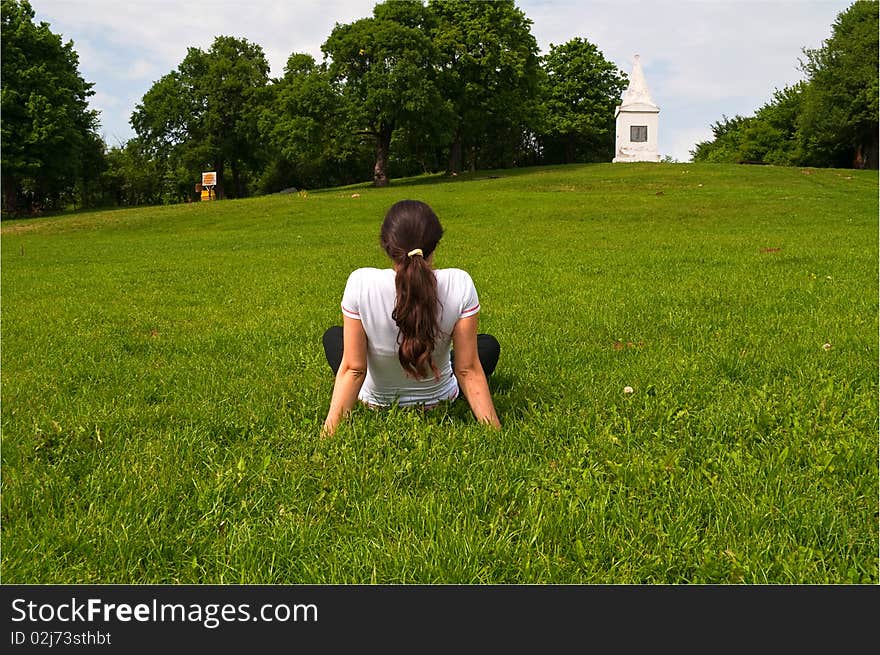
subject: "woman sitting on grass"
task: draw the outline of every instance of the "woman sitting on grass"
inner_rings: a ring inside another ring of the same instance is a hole
[[[422,201],[402,200],[388,210],[381,228],[380,242],[393,264],[393,269],[360,268],[350,274],[342,298],[343,327],[330,327],[323,336],[326,357],[336,376],[331,402],[322,432],[326,436],[332,435],[341,419],[350,412],[358,400],[375,409],[394,405],[433,408],[442,401],[455,400],[463,392],[478,422],[501,428],[488,387],[487,378],[494,370],[501,350],[497,340],[490,335],[477,333],[480,305],[475,287],[469,273],[459,269],[433,269],[433,254],[443,234],[442,226],[432,209]]]

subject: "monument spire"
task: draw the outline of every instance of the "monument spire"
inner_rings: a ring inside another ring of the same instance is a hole
[[[649,91],[639,55],[635,54],[633,60],[633,67],[629,79],[629,87],[622,93],[620,105],[615,109],[616,129],[616,144],[613,162],[660,162],[658,151],[658,120],[659,108],[654,102]]]
[[[657,107],[651,97],[642,67],[639,54],[635,54],[633,60],[633,67],[628,87],[622,96],[621,107],[637,104],[642,104]]]

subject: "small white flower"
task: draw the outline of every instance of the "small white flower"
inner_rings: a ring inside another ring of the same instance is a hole
[[[823,349],[827,351],[831,349],[832,347],[830,343],[826,343],[822,346],[823,348]]]
[[[624,393],[627,394],[631,394],[635,391],[634,390],[631,386],[625,386],[623,390]]]

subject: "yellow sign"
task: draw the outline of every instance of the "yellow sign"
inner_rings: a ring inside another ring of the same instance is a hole
[[[202,172],[202,186],[215,186],[217,182],[216,181],[216,172]]]

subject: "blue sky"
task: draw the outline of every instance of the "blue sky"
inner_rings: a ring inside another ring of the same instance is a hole
[[[774,90],[804,79],[798,65],[804,47],[815,48],[828,38],[836,16],[853,3],[847,0],[518,0],[517,5],[532,22],[532,32],[543,52],[578,36],[596,44],[605,57],[629,74],[633,55],[639,53],[654,102],[660,106],[659,153],[687,162],[695,143],[711,137],[710,125],[725,115],[750,114],[771,99]],[[218,35],[242,37],[263,47],[274,76],[280,76],[288,56],[294,52],[310,53],[320,62],[320,47],[337,22],[348,23],[371,14],[374,0],[215,0],[203,4],[170,0],[31,0],[38,21],[48,22],[54,32],[75,43],[82,76],[96,86],[91,106],[101,112],[101,131],[108,145],[119,145],[134,135],[129,123],[131,112],[154,82],[178,66],[191,46],[207,49]]]

